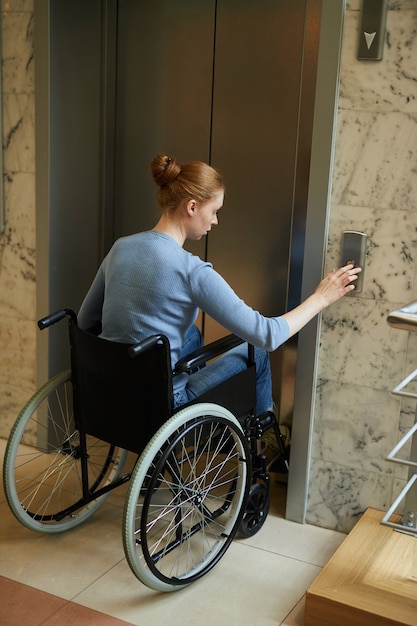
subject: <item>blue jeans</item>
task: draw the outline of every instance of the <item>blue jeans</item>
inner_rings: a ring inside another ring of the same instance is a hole
[[[191,374],[184,390],[175,394],[174,401],[175,408],[198,397],[221,382],[247,368],[248,347],[246,343],[231,350],[199,370]],[[256,387],[257,397],[256,414],[272,409],[272,388],[270,364],[268,352],[255,347],[256,379]],[[181,356],[181,358],[203,345],[201,333],[196,326],[192,326],[186,335]]]

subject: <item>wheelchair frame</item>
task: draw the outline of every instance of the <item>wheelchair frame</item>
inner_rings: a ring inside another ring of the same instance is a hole
[[[252,345],[248,347],[247,368],[195,400],[177,409],[172,408],[172,377],[180,373],[189,373],[243,342],[232,334],[199,349],[180,361],[172,373],[168,338],[157,334],[133,346],[107,341],[78,327],[76,315],[71,309],[64,309],[38,321],[39,328],[44,329],[68,316],[71,351],[71,370],[59,373],[39,389],[21,411],[12,429],[5,452],[3,478],[7,501],[16,518],[31,530],[52,534],[66,531],[84,522],[102,505],[113,489],[129,482],[123,516],[123,542],[126,558],[134,575],[153,590],[166,591],[179,589],[202,577],[221,559],[235,536],[250,537],[261,529],[269,509],[269,478],[261,443],[263,433],[273,427],[284,459],[285,447],[275,416],[271,411],[255,416],[256,376]],[[139,456],[133,470],[122,474],[128,450]]]

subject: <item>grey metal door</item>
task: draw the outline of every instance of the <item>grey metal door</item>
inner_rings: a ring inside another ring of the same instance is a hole
[[[154,154],[165,152],[181,160],[201,159],[210,162],[223,172],[226,183],[226,201],[220,215],[220,225],[210,233],[208,240],[191,246],[192,251],[210,260],[244,300],[267,315],[278,315],[286,310],[293,224],[300,224],[300,219],[294,219],[296,185],[308,186],[308,176],[297,180],[297,167],[308,171],[309,155],[307,146],[304,164],[296,163],[300,142],[300,116],[304,66],[308,62],[314,75],[314,54],[309,50],[309,60],[305,54],[307,14],[317,12],[319,3],[302,0],[186,0],[147,2],[119,0],[117,23],[117,88],[116,99],[114,237],[153,227],[159,217],[149,166]],[[281,396],[282,350],[272,355],[275,395]],[[225,333],[212,320],[206,319],[204,328],[206,341]],[[300,246],[297,262],[301,265],[303,250]]]

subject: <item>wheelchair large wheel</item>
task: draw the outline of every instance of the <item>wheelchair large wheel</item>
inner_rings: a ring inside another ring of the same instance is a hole
[[[185,586],[203,576],[217,563],[227,550],[240,524],[250,483],[250,463],[246,440],[240,424],[229,411],[215,404],[195,404],[179,411],[158,431],[142,454],[133,472],[125,505],[123,536],[126,558],[134,574],[147,586],[158,591],[172,591]]]
[[[4,461],[3,480],[7,501],[16,518],[29,529],[45,533],[59,533],[76,526],[93,514],[109,495],[105,494],[90,502],[83,502],[80,437],[73,420],[71,374],[69,370],[57,375],[38,390],[22,410],[15,423],[7,444]],[[86,434],[88,486],[91,494],[120,476],[127,452]]]

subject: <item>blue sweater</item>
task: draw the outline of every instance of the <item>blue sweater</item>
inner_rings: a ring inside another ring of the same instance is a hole
[[[101,319],[102,325],[102,336],[107,339],[124,343],[136,343],[155,333],[165,334],[170,341],[173,366],[179,358],[186,332],[194,322],[200,308],[227,329],[244,340],[271,352],[289,338],[289,326],[283,317],[265,317],[244,303],[210,264],[186,251],[172,237],[157,231],[148,231],[121,238],[116,241],[101,265],[79,311],[78,320],[81,328],[90,328]],[[175,379],[175,391],[186,384],[182,376]]]

